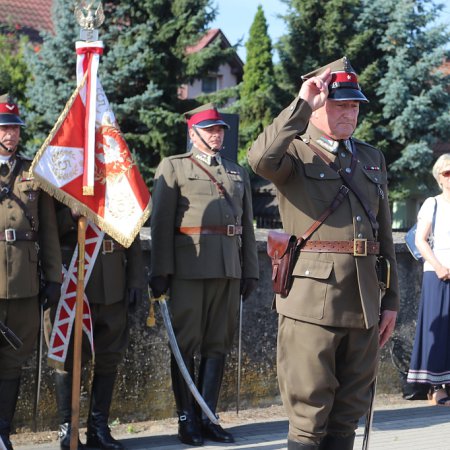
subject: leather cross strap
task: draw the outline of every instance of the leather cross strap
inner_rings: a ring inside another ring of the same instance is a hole
[[[235,220],[236,226],[238,223],[238,214],[235,206],[230,196],[224,187],[222,183],[218,182],[218,180],[204,167],[196,160],[191,156],[190,158],[192,162],[204,172],[206,173],[213,183],[218,191],[219,195],[223,196],[229,205],[233,213]]]
[[[0,241],[12,242],[19,241],[38,241],[38,236],[37,232],[33,231],[17,230],[11,228],[4,231],[0,231]]]
[[[301,252],[330,253],[341,253],[350,254],[357,256],[378,255],[380,251],[380,243],[376,241],[367,241],[367,239],[356,239],[348,241],[307,241],[301,248]]]
[[[176,228],[177,234],[190,235],[224,235],[229,236],[242,235],[243,227],[235,225],[228,225],[226,226],[218,226],[182,227]]]
[[[314,153],[318,156],[326,163],[335,171],[339,174],[346,184],[352,191],[355,195],[364,209],[371,223],[372,228],[376,238],[378,234],[379,225],[373,212],[369,207],[367,202],[364,196],[359,189],[354,183],[351,176],[344,171],[343,169],[338,167],[334,162],[330,160],[326,154],[309,142],[308,145]],[[353,176],[353,169],[352,174]]]

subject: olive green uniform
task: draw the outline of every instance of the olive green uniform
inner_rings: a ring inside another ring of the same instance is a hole
[[[152,276],[167,275],[171,276],[169,305],[173,316],[173,324],[181,351],[187,355],[192,355],[195,349],[200,347],[203,356],[225,355],[230,349],[235,328],[239,302],[239,287],[241,278],[259,278],[256,245],[254,234],[250,184],[247,172],[239,165],[222,157],[222,164],[209,166],[202,159],[203,154],[194,147],[192,152],[163,159],[157,171],[153,193],[153,207],[151,219],[151,234],[152,240],[151,263]],[[242,226],[242,235],[228,236],[224,234],[178,234],[177,229],[185,227],[226,227],[230,225]],[[204,164],[207,169],[228,192],[235,206],[237,223],[232,209],[224,196],[220,194],[207,174],[193,163],[191,157]]]
[[[381,300],[376,271],[376,255],[356,256],[352,254],[301,252],[294,268],[292,289],[286,298],[277,297],[276,303],[279,316],[278,356],[278,374],[281,393],[290,421],[289,437],[294,441],[317,443],[325,434],[348,435],[355,431],[359,419],[369,407],[371,386],[376,374],[378,347],[378,325],[380,309],[398,310],[399,304],[397,269],[391,230],[391,221],[388,201],[386,165],[382,153],[375,148],[357,140],[353,140],[358,161],[353,172],[353,180],[363,193],[379,224],[378,240],[380,244],[380,254],[389,260],[391,267],[391,286]],[[312,108],[298,97],[261,134],[250,149],[248,157],[251,166],[256,173],[274,182],[278,190],[280,212],[285,230],[300,237],[330,204],[343,182],[339,175],[313,153],[306,143],[312,142],[317,148],[323,133],[309,123]],[[348,197],[325,221],[312,236],[311,240],[334,241],[349,241],[355,239],[376,240],[370,221],[356,196],[350,191]],[[323,150],[328,157],[345,170],[350,171],[351,153],[340,147],[334,152]]]
[[[17,240],[8,242],[3,238],[0,243],[0,320],[14,332],[24,343],[20,350],[15,350],[0,336],[0,379],[16,379],[20,376],[21,366],[32,351],[35,344],[39,327],[39,307],[38,296],[40,287],[39,270],[41,268],[43,281],[61,283],[61,257],[53,199],[39,188],[29,171],[32,162],[19,155],[13,155],[10,160],[10,170],[6,175],[0,176],[1,185],[9,185],[14,169],[13,165],[20,164],[20,169],[11,187],[14,196],[7,195],[0,202],[0,231],[4,234],[5,230],[14,230]],[[38,240],[21,240],[21,234],[32,231],[33,223]],[[19,203],[14,197],[20,198]],[[12,237],[12,231],[7,233]]]

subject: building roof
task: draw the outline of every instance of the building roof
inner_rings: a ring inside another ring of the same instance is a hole
[[[15,28],[22,28],[34,31],[53,31],[52,11],[53,0],[23,0],[19,1],[15,0],[0,0],[0,9],[1,13],[0,18],[0,23],[9,25]]]

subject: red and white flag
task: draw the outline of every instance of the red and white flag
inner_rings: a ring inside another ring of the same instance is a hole
[[[84,215],[125,247],[129,247],[150,214],[151,206],[150,194],[121,132],[97,75],[98,60],[103,48],[102,42],[77,42],[77,76],[79,83],[47,139],[34,158],[31,170],[43,189],[60,201]]]
[[[97,75],[99,58],[103,51],[102,41],[90,42],[77,42],[77,79],[78,85],[45,142],[34,158],[31,169],[42,188],[58,200],[88,218],[86,233],[85,254],[85,287],[88,280],[106,232],[125,247],[130,246],[144,223],[150,215],[151,205],[150,193],[141,176],[115,118]],[[63,269],[62,293],[53,324],[48,356],[56,367],[64,367],[75,316],[77,277],[77,246],[68,269]],[[88,336],[94,355],[94,343],[89,304],[85,295],[83,303],[83,330]]]

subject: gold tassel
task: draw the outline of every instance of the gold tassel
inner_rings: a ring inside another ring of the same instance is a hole
[[[156,323],[155,317],[154,304],[154,299],[150,296],[149,295],[149,300],[150,304],[149,309],[149,313],[147,318],[146,325],[149,327],[154,327]]]

